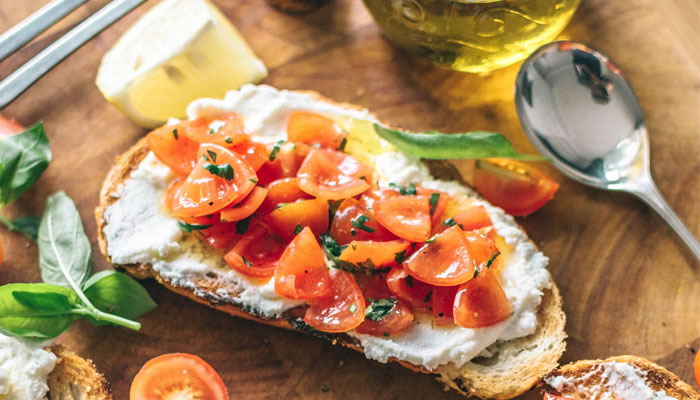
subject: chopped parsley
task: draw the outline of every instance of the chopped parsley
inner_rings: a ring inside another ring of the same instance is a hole
[[[435,241],[438,235],[437,234],[431,237],[427,240],[426,241],[425,243],[431,243]]]
[[[345,147],[347,143],[347,139],[348,138],[344,137],[341,142],[338,148],[338,150],[343,151],[345,150]]]
[[[177,128],[176,128],[172,130],[173,138],[174,136],[175,140],[178,140],[179,138],[178,132]]]
[[[487,263],[486,267],[489,269],[495,260],[500,254],[500,253],[501,252],[497,251],[491,255]]]
[[[394,261],[400,264],[404,262],[408,257],[407,253],[407,249],[404,250],[400,252],[396,253],[395,253]]]
[[[279,140],[281,141],[276,142],[269,156],[269,161],[274,161],[279,153],[281,146],[285,141],[283,140]]]
[[[440,193],[432,193],[430,196],[429,200],[430,208],[430,214],[433,215],[435,211],[439,201],[440,197]]]
[[[217,157],[217,153],[213,151],[209,150],[207,150],[207,154],[209,155],[209,160],[212,162],[216,162]]]
[[[254,265],[243,256],[241,256],[243,263],[247,266],[252,266]]]
[[[456,223],[453,218],[450,218],[446,220],[441,223],[445,226],[449,226],[450,227],[456,225]]]
[[[431,289],[426,296],[423,302],[426,303],[427,303],[431,300],[433,292]]]
[[[334,257],[338,257],[347,246],[340,246],[334,238],[328,234],[324,234],[320,236],[322,246]]]
[[[253,183],[256,184],[258,183],[258,180],[254,178],[249,178],[248,180]]]
[[[249,217],[238,221],[236,224],[235,231],[236,229],[236,234],[241,235],[245,234],[247,231],[249,226],[250,218],[252,217]]]
[[[189,224],[184,222],[178,221],[179,226],[184,232],[189,233],[196,231],[204,230],[212,227],[214,225],[193,224]]]
[[[299,224],[297,224],[294,230],[294,235],[298,235],[303,229],[303,227]]]
[[[356,228],[364,231],[368,233],[372,233],[375,232],[375,229],[367,226],[364,224],[370,220],[370,218],[363,214],[360,214],[360,215],[351,221],[352,226]]]
[[[233,142],[232,138],[229,136],[228,135],[225,139],[225,142],[229,144]]]
[[[416,195],[417,193],[416,187],[413,183],[409,183],[409,185],[405,186],[401,186],[394,183],[389,183],[389,186],[394,189],[399,191],[401,195]]]
[[[380,321],[390,314],[396,303],[396,298],[384,299],[380,299],[376,300],[369,297],[368,301],[370,304],[366,307],[365,312],[365,317],[372,321]]]
[[[355,303],[352,303],[349,308],[350,313],[355,313],[357,309],[357,307]]]
[[[413,277],[411,275],[407,275],[405,279],[405,285],[408,287],[413,287]]]
[[[219,165],[208,163],[203,166],[204,170],[205,169],[210,172],[210,173],[226,180],[231,181],[234,179],[234,171],[230,164],[223,164]]]

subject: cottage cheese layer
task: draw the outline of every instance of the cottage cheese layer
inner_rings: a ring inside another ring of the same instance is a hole
[[[470,329],[455,326],[434,326],[429,315],[417,315],[412,327],[404,334],[388,338],[348,333],[359,340],[367,357],[384,362],[394,357],[431,370],[448,363],[460,366],[478,355],[487,353],[486,348],[497,342],[529,335],[535,331],[537,324],[536,312],[541,300],[543,290],[550,287],[549,275],[546,269],[547,258],[534,247],[510,215],[482,200],[470,199],[474,194],[471,190],[455,182],[434,179],[419,159],[403,154],[373,134],[356,133],[356,128],[375,120],[366,110],[348,109],[318,100],[311,95],[278,90],[268,86],[246,85],[238,91],[229,92],[223,100],[203,99],[193,102],[188,109],[188,117],[213,116],[232,111],[242,114],[246,129],[256,140],[271,142],[286,138],[285,128],[288,115],[295,110],[318,112],[335,119],[350,131],[346,151],[375,167],[380,187],[386,188],[390,182],[401,185],[410,183],[447,192],[458,201],[474,201],[485,206],[497,231],[515,251],[502,269],[501,282],[515,313],[506,320],[488,328]],[[222,253],[212,250],[193,235],[185,235],[179,228],[176,220],[161,207],[167,186],[175,176],[150,152],[115,193],[115,202],[105,210],[105,232],[110,258],[117,264],[150,263],[158,273],[176,285],[195,289],[192,280],[216,277],[234,289],[214,294],[222,300],[235,303],[259,315],[273,317],[303,303],[283,298],[275,294],[272,281],[262,282],[246,277],[226,265]]]
[[[578,377],[566,377],[561,375],[550,377],[545,380],[549,386],[562,393],[566,393],[574,390],[585,395],[588,400],[636,400],[640,399],[657,400],[677,400],[667,395],[665,391],[655,391],[648,386],[646,382],[647,372],[639,369],[632,365],[627,363],[611,361],[599,364],[588,373]],[[599,384],[589,387],[587,383],[594,376],[600,376]]]
[[[0,333],[0,400],[44,400],[49,389],[47,383],[48,376],[55,367],[57,359],[54,353],[44,349],[45,343],[28,341],[23,339],[5,336]]]

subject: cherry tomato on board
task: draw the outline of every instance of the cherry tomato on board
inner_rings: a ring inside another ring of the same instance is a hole
[[[389,313],[377,321],[366,318],[360,325],[355,328],[355,332],[377,336],[384,336],[395,335],[406,331],[411,325],[414,319],[414,315],[409,307],[403,304],[400,300],[394,299],[394,304]],[[386,279],[383,275],[374,275],[372,280],[364,290],[363,294],[366,301],[366,306],[370,304],[368,300],[389,299],[394,297],[390,290],[388,289]]]
[[[265,225],[259,221],[252,221],[247,230],[239,240],[224,257],[229,266],[247,276],[257,278],[268,278],[273,276],[278,265],[280,258],[286,247],[286,242],[281,238],[275,234]]]
[[[264,144],[252,141],[253,140],[247,140],[233,146],[232,150],[238,154],[257,172],[267,160],[269,155],[267,148]]]
[[[324,254],[313,233],[309,227],[305,227],[285,249],[279,260],[279,265],[275,273],[275,292],[281,296],[293,299],[312,300],[333,297],[333,289],[331,285],[331,277],[327,267]]]
[[[287,130],[288,140],[295,142],[300,142],[312,145],[316,144],[326,148],[337,150],[341,148],[346,137],[347,133],[343,131],[341,127],[332,120],[319,114],[302,111],[295,111],[290,116],[287,125]]]
[[[415,311],[419,311],[430,312],[432,308],[432,295],[433,287],[410,276],[406,270],[399,266],[395,266],[390,271],[386,279],[388,288],[397,299],[411,307]]]
[[[522,216],[530,214],[542,207],[547,202],[552,199],[559,186],[558,184],[543,172],[533,166],[523,163],[506,159],[477,160],[473,174],[473,185],[484,198],[493,204],[502,208],[508,213],[515,216]]]
[[[25,127],[18,123],[16,120],[0,115],[0,140],[5,137],[24,131]]]
[[[700,388],[700,351],[697,351],[694,363],[694,374],[696,382],[696,383]]]
[[[363,241],[389,241],[397,239],[397,236],[391,233],[377,222],[374,212],[367,205],[370,200],[367,196],[363,196],[360,201],[354,198],[350,198],[343,200],[336,212],[332,222],[330,232],[332,237],[341,245],[347,244],[354,240]],[[359,225],[365,228],[358,228],[357,225]]]
[[[313,197],[300,190],[295,177],[288,177],[272,181],[266,186],[269,190],[268,194],[260,208],[260,212],[264,214],[268,213],[274,210],[277,205],[284,203],[291,203],[303,199],[310,199]]]
[[[266,185],[273,181],[284,178],[292,177],[296,177],[299,169],[305,159],[311,150],[310,146],[303,143],[282,142],[283,143],[268,144],[266,147],[265,161],[258,171],[259,181],[260,185]]]
[[[228,400],[229,398],[226,388],[220,376],[210,365],[200,358],[190,354],[178,353],[160,355],[145,363],[132,382],[130,390],[130,400],[137,400],[197,399],[221,400]]]
[[[455,286],[444,287],[434,286],[432,293],[432,312],[433,320],[436,325],[448,325],[454,323],[454,309],[455,297],[459,287]]]
[[[256,186],[242,201],[230,207],[226,207],[221,210],[221,221],[224,222],[238,221],[248,217],[258,210],[264,201],[267,195],[269,190],[260,186]]]
[[[381,225],[392,233],[404,239],[414,242],[426,242],[430,237],[432,223],[431,220],[429,199],[425,196],[407,195],[400,195],[398,196],[386,198],[376,201],[374,205],[374,210],[377,220]]]
[[[335,274],[330,277],[330,289],[332,294],[330,297],[312,302],[306,312],[303,320],[310,326],[320,331],[334,333],[345,332],[355,328],[363,322],[365,318],[365,304],[362,292],[357,283],[350,273],[338,269]]]
[[[488,269],[484,269],[479,272],[477,277],[466,282],[460,285],[454,300],[454,319],[456,324],[462,327],[475,329],[476,328],[491,326],[508,318],[513,312],[512,307],[500,283],[492,270]]]
[[[394,263],[398,253],[402,253],[408,248],[409,243],[402,240],[394,240],[385,242],[363,241],[352,241],[342,252],[339,257],[340,260],[347,261],[356,264],[365,262],[371,260],[372,265],[378,268],[384,266]]]
[[[221,215],[217,213],[215,214],[197,217],[187,217],[181,218],[184,223],[209,227],[193,231],[212,247],[219,250],[225,250],[231,247],[241,237],[236,233],[236,223],[228,223],[221,221]]]
[[[266,221],[274,231],[286,240],[292,240],[300,228],[309,227],[315,235],[320,235],[328,230],[329,209],[327,201],[319,199],[307,199],[281,205],[271,212],[265,219]]]
[[[158,159],[172,169],[177,175],[188,175],[193,169],[197,161],[197,154],[199,147],[199,143],[191,140],[181,134],[182,127],[180,124],[159,127],[147,134],[146,139],[148,147],[155,155]]]
[[[370,188],[372,173],[372,168],[362,163],[353,157],[338,151],[314,148],[310,152],[300,167],[297,173],[297,183],[301,190],[313,196],[331,200],[340,200],[358,195]]]
[[[220,116],[215,119],[202,117],[192,120],[184,121],[180,124],[182,128],[182,134],[189,139],[200,144],[208,143],[215,144],[224,147],[232,147],[239,143],[246,141],[248,137],[244,132],[243,118],[238,114],[232,112]]]
[[[469,243],[463,231],[457,226],[453,226],[443,232],[436,235],[433,241],[425,244],[414,252],[402,265],[409,274],[426,283],[437,286],[454,286],[466,282],[474,276],[474,265],[470,252]]]
[[[431,219],[431,225],[437,225],[441,220],[443,215],[449,201],[449,194],[444,192],[419,187],[417,190],[417,195],[427,198],[429,202],[429,208]]]
[[[492,225],[491,219],[484,206],[475,206],[453,217],[454,222],[460,226],[465,231],[469,231],[484,228]]]

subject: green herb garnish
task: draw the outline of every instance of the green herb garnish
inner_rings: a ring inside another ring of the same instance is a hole
[[[413,277],[411,275],[407,275],[405,279],[405,283],[407,287],[413,287]]]
[[[282,140],[279,140],[281,141],[276,142],[269,156],[269,161],[271,161],[271,162],[275,160],[281,148],[281,145],[286,141]]]
[[[207,154],[209,155],[211,163],[212,162],[216,162],[217,157],[217,153],[211,150],[207,150]]]
[[[347,143],[347,139],[348,138],[344,137],[341,142],[337,150],[344,151]]]
[[[177,128],[176,128],[172,130],[173,138],[174,136],[175,140],[178,140],[179,138],[178,132]]]
[[[294,230],[294,235],[297,235],[302,232],[303,228],[300,224],[297,224]]]
[[[377,300],[369,298],[368,301],[370,304],[366,307],[365,312],[365,317],[372,321],[380,321],[390,314],[396,303],[396,298],[384,299],[379,299]]]
[[[426,303],[428,303],[432,297],[433,292],[431,289],[426,296],[423,302]]]
[[[212,227],[214,225],[193,224],[186,223],[181,221],[177,221],[179,226],[184,232],[189,233],[196,231],[204,230]]]
[[[357,307],[355,303],[352,303],[349,308],[350,313],[355,313],[357,309]]]
[[[430,196],[429,200],[430,210],[430,214],[433,215],[434,213],[440,198],[440,193],[432,193]]]
[[[243,263],[247,266],[252,266],[254,265],[243,256],[241,256]]]
[[[231,181],[234,179],[234,171],[230,164],[225,164],[217,165],[209,163],[204,164],[203,168],[210,172],[210,173],[226,180]]]
[[[400,252],[396,253],[395,253],[394,261],[400,264],[404,262],[408,257],[407,253],[407,249],[404,250]]]
[[[453,218],[450,218],[446,220],[441,223],[445,226],[449,226],[450,227],[456,225],[456,223]]]
[[[26,216],[18,218],[13,220],[0,215],[0,221],[6,226],[9,231],[14,231],[18,232],[22,234],[26,237],[33,240],[37,239],[39,227],[41,219],[35,216]]]
[[[370,220],[370,218],[363,214],[360,214],[359,216],[354,219],[351,220],[351,222],[352,226],[356,228],[364,231],[368,233],[372,233],[376,231],[375,229],[367,226],[364,224]]]
[[[241,235],[245,234],[247,232],[249,225],[250,220],[252,216],[249,217],[241,220],[239,220],[236,224],[236,228],[235,226],[236,234]]]
[[[394,183],[389,183],[389,186],[394,189],[399,191],[401,195],[416,195],[417,191],[415,185],[412,183],[410,183],[406,186],[401,186]]]

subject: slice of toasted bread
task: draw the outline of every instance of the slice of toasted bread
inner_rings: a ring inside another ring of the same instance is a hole
[[[607,376],[611,373],[605,368],[613,363],[625,364],[632,367],[638,372],[638,376],[651,391],[656,392],[664,391],[666,396],[679,400],[700,400],[700,395],[675,375],[663,367],[641,357],[626,355],[609,358],[605,360],[582,360],[563,366],[547,375],[543,380],[543,386],[546,392],[563,396],[587,399],[596,394],[598,399],[606,394],[616,399],[623,400],[640,400],[639,394],[633,397],[623,395],[615,385]],[[616,378],[617,386],[624,385],[631,385],[629,381],[623,382]]]
[[[431,371],[403,360],[391,359],[414,371],[438,373],[440,382],[465,395],[484,398],[507,399],[523,393],[539,382],[540,378],[556,367],[565,347],[565,319],[558,290],[550,276],[551,289],[545,289],[538,311],[538,325],[536,331],[528,336],[495,344],[493,348],[495,355],[488,358],[476,358],[458,368],[451,364],[440,366],[437,370]],[[271,318],[257,314],[230,296],[222,297],[218,293],[236,294],[238,289],[215,273],[209,273],[187,282],[187,286],[171,281],[157,273],[149,264],[115,265],[137,278],[153,278],[172,291],[229,314],[283,328],[297,330],[330,340],[335,343],[363,352],[359,341],[345,334],[328,334],[314,330],[304,323],[297,308],[287,311],[279,318]],[[104,230],[107,223],[103,216],[107,208],[116,201],[118,189],[150,151],[143,138],[120,157],[107,176],[100,193],[100,203],[96,211],[99,247],[104,256],[111,262]],[[331,103],[338,107],[359,109],[355,105],[336,103],[313,92],[305,91],[306,95],[312,96],[317,101]]]
[[[48,398],[52,400],[111,400],[112,396],[109,383],[97,369],[91,360],[84,359],[60,345],[54,345],[49,348],[57,357],[57,362],[55,367],[48,377],[48,383],[49,389]]]

